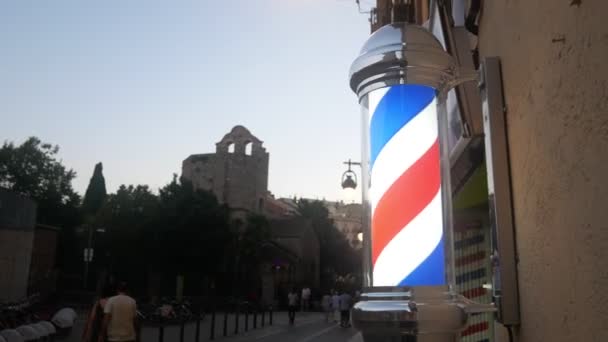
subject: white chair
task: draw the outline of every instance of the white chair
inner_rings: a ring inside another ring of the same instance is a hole
[[[48,330],[45,326],[40,324],[40,322],[32,324],[29,324],[30,328],[31,326],[38,334],[40,339],[43,339],[49,336],[49,334]]]
[[[24,342],[24,338],[23,337],[17,330],[11,329],[7,329],[0,331],[0,336],[3,337],[6,342]]]
[[[31,341],[37,341],[40,337],[38,333],[34,328],[29,325],[23,325],[16,328],[16,329],[21,335],[26,342]]]
[[[73,327],[75,320],[77,316],[76,311],[71,308],[64,308],[55,313],[51,321],[54,325],[62,329],[65,329]]]
[[[43,326],[47,329],[48,333],[48,335],[52,335],[56,334],[56,329],[55,327],[51,322],[47,321],[40,321],[39,324]]]

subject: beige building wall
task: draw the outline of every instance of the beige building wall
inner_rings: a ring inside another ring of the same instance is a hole
[[[30,199],[12,192],[0,188],[0,302],[15,301],[21,299],[27,294],[28,282],[34,237],[34,227],[36,219],[36,204]]]
[[[0,229],[0,302],[16,301],[25,297],[27,292],[31,257],[34,235],[34,231],[29,231]]]
[[[603,0],[544,0],[512,1],[485,1],[480,27],[480,55],[485,56],[499,56],[502,61],[511,165],[517,248],[519,255],[519,282],[522,325],[515,330],[516,341],[608,341],[608,174],[608,20],[608,2]],[[499,331],[499,341],[508,341],[504,332]]]

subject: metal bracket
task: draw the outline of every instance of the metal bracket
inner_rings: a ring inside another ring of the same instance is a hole
[[[488,184],[490,213],[490,222],[492,226],[492,260],[494,267],[493,292],[498,309],[497,320],[506,325],[515,325],[520,324],[518,283],[517,274],[517,258],[512,203],[508,145],[505,116],[505,112],[500,61],[499,57],[487,57],[482,61],[479,85],[482,100],[482,104]]]

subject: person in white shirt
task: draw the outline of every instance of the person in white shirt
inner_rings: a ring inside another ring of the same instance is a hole
[[[290,325],[293,325],[295,320],[295,315],[298,305],[298,295],[295,288],[293,288],[288,294],[288,313],[289,321]]]
[[[301,311],[308,311],[310,308],[310,300],[311,292],[310,288],[306,287],[305,286],[302,290],[302,296]]]
[[[326,323],[329,322],[331,313],[332,313],[331,304],[331,297],[329,294],[325,294],[322,298],[322,302],[321,303],[322,307],[325,317],[325,321]]]
[[[98,342],[106,342],[106,340],[112,342],[134,342],[137,340],[136,327],[136,301],[126,294],[127,288],[126,283],[122,282],[118,286],[117,290],[118,294],[108,299],[104,307],[104,320]]]

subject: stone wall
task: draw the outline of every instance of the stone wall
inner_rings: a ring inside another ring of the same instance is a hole
[[[198,155],[193,155],[184,160],[182,166],[182,176],[192,182],[195,188],[204,189],[210,191],[214,191],[214,182],[216,159],[214,154],[200,154]]]
[[[195,187],[212,191],[221,203],[226,203],[230,208],[244,210],[263,214],[265,201],[268,191],[268,171],[269,155],[265,150],[260,140],[254,136],[245,128],[241,126],[235,126],[231,131],[223,137],[221,141],[216,144],[216,153],[193,155],[184,160],[182,167],[182,176],[192,181]]]
[[[522,327],[515,329],[516,341],[608,341],[608,213],[606,206],[608,191],[608,31],[605,15],[608,11],[608,2],[601,0],[560,1],[546,0],[512,1],[483,1],[484,7],[480,28],[480,55],[501,57],[504,82],[516,231]],[[501,341],[508,341],[503,331]]]

